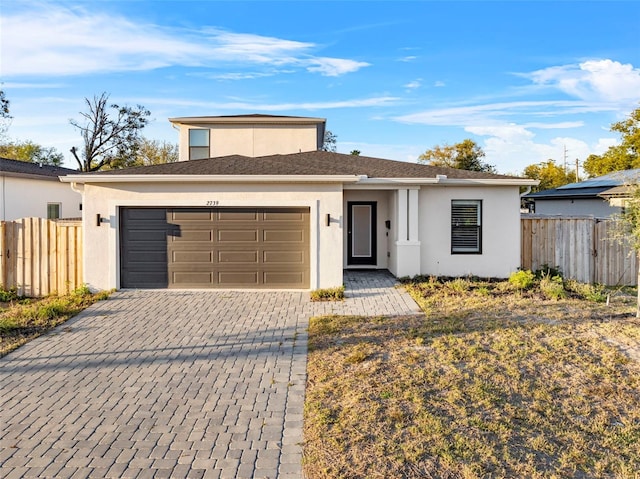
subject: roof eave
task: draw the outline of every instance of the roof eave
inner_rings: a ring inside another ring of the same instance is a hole
[[[151,174],[139,175],[132,175],[123,174],[119,175],[68,175],[60,178],[62,182],[77,183],[168,183],[174,182],[187,183],[354,183],[361,180],[361,176],[355,175],[155,175]]]

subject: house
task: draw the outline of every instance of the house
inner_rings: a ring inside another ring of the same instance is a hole
[[[27,217],[39,217],[52,219],[63,218],[79,218],[81,214],[81,208],[82,196],[77,192],[70,189],[68,185],[60,183],[59,177],[63,175],[76,174],[78,171],[56,166],[51,166],[3,158],[0,158],[0,221],[9,221]]]
[[[396,276],[428,275],[506,277],[520,266],[520,186],[537,184],[535,180],[368,157],[318,151],[320,134],[324,129],[324,121],[302,129],[297,119],[291,120],[291,131],[303,131],[299,145],[281,117],[274,126],[281,151],[256,157],[237,154],[128,169],[69,175],[60,179],[83,193],[85,280],[92,288],[219,288],[316,289],[342,285],[344,268],[387,269]],[[268,146],[262,131],[255,133],[255,115],[244,119],[252,132],[245,137],[254,153]],[[225,137],[217,138],[217,118],[208,133],[210,154]],[[182,140],[193,138],[191,120],[180,120]],[[317,139],[311,150],[308,141],[315,134]],[[204,120],[196,128],[206,130]],[[242,124],[236,116],[236,129]]]
[[[620,194],[624,192],[625,186],[631,183],[636,183],[640,175],[640,168],[631,170],[617,171],[605,175],[551,189],[525,195],[522,198],[531,205],[530,209],[532,213],[547,215],[580,216],[592,216],[602,218],[609,217],[621,212]]]
[[[326,119],[303,117],[253,114],[249,115],[169,118],[169,120],[179,131],[179,157],[180,161],[235,155],[254,157],[321,150],[324,140]]]

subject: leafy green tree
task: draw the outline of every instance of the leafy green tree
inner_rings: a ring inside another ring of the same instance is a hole
[[[80,113],[82,120],[70,120],[71,125],[75,127],[80,131],[83,141],[83,148],[79,151],[75,146],[71,148],[71,152],[78,164],[81,171],[96,171],[104,168],[109,169],[122,168],[135,164],[141,140],[140,132],[147,124],[150,113],[147,109],[140,105],[133,107],[108,104],[109,94],[104,93],[91,99],[85,98],[86,107],[88,111]]]
[[[361,152],[360,150],[355,149],[350,152],[350,155],[356,156],[360,156]]]
[[[495,173],[496,171],[494,166],[487,163],[482,160],[485,156],[485,151],[471,139],[466,139],[461,142],[453,145],[444,144],[443,146],[437,145],[421,154],[418,159],[418,162],[434,166],[448,167],[472,171]]]
[[[3,90],[0,90],[0,134],[4,134],[8,128],[9,123],[12,117],[10,114],[10,103],[8,99],[7,99]]]
[[[141,138],[137,151],[136,158],[131,166],[142,166],[162,164],[177,162],[179,158],[179,154],[178,145],[164,141],[152,140],[145,138]]]
[[[60,166],[64,160],[63,154],[52,147],[44,147],[29,140],[21,142],[10,141],[6,143],[0,144],[0,157],[22,161],[36,163],[40,163],[45,165]]]
[[[584,163],[583,167],[586,173],[591,177],[600,176],[615,171],[640,168],[640,108],[636,108],[629,116],[626,120],[611,124],[611,130],[621,134],[621,144],[610,147],[603,155],[590,155]]]
[[[535,179],[540,181],[539,185],[532,187],[532,192],[535,192],[550,189],[557,188],[564,185],[576,182],[576,175],[574,171],[568,172],[563,168],[557,165],[554,160],[550,159],[545,162],[529,165],[524,169],[524,176],[530,178]]]
[[[323,144],[321,151],[333,152],[337,152],[337,135],[333,134],[330,130],[326,130],[324,135]]]
[[[622,243],[630,245],[636,251],[636,259],[639,263],[637,282],[638,280],[638,287],[636,313],[636,317],[640,318],[640,185],[636,183],[628,185],[629,195],[625,202],[625,206],[620,214],[614,218],[615,222],[612,232],[612,237]]]

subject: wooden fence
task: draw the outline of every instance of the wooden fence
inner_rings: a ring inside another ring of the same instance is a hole
[[[33,297],[38,297],[53,294],[64,294],[82,285],[82,232],[81,221],[55,221],[39,218],[25,218],[14,221],[0,222],[0,286],[5,289],[17,288],[18,294]]]
[[[615,220],[586,217],[553,217],[534,215],[523,215],[521,222],[521,264],[523,269],[537,270],[545,265],[559,268],[565,277],[588,283],[598,283],[612,286],[617,285],[637,285],[637,256],[630,246],[612,238],[612,232]]]

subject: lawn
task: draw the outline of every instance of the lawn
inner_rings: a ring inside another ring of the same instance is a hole
[[[317,317],[310,320],[308,371],[304,428],[304,468],[308,479],[323,478],[637,478],[640,466],[640,323],[635,317],[634,293],[612,292],[551,278],[531,284],[457,279],[447,281],[427,278],[404,285],[424,310],[425,315],[405,317]]]
[[[45,333],[74,316],[98,300],[102,300],[108,298],[109,292],[104,292],[93,294],[86,287],[82,287],[67,295],[53,296],[42,298],[30,298],[20,297],[13,291],[0,290],[0,358],[25,343]]]

